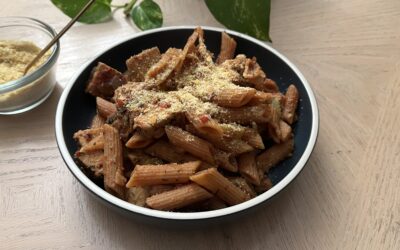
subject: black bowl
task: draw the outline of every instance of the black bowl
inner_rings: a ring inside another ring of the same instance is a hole
[[[66,87],[60,99],[56,114],[56,138],[62,156],[69,169],[82,185],[106,203],[115,207],[119,210],[130,214],[143,215],[148,217],[187,221],[214,218],[236,213],[265,202],[284,188],[295,178],[305,165],[312,151],[316,141],[318,130],[318,112],[315,97],[307,81],[296,67],[284,56],[268,45],[246,35],[226,30],[237,42],[237,54],[241,53],[251,57],[255,56],[258,62],[269,77],[277,82],[281,91],[285,91],[289,84],[293,84],[297,87],[300,96],[298,112],[298,120],[294,126],[295,148],[292,156],[270,170],[269,175],[274,185],[270,190],[246,202],[230,207],[213,211],[185,213],[167,212],[154,210],[137,206],[119,199],[109,194],[87,177],[74,162],[73,155],[77,148],[76,142],[72,138],[75,131],[89,127],[92,118],[96,112],[95,99],[84,92],[87,80],[93,67],[100,61],[105,63],[123,72],[126,70],[125,60],[132,55],[139,53],[143,50],[157,45],[162,52],[171,47],[182,48],[195,27],[167,27],[140,33],[111,47],[94,58],[79,70]],[[204,27],[206,44],[209,50],[215,54],[219,53],[221,29]]]

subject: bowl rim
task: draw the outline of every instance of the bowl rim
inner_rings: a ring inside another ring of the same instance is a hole
[[[105,201],[120,208],[129,212],[137,213],[143,215],[162,219],[179,220],[183,221],[215,218],[237,213],[260,204],[269,199],[285,188],[300,172],[304,167],[308,160],[312,152],[316,142],[319,124],[319,116],[317,104],[314,94],[309,84],[298,68],[283,55],[269,45],[261,41],[247,35],[227,29],[205,26],[200,26],[205,30],[224,32],[243,38],[268,50],[277,56],[282,60],[294,71],[301,81],[305,88],[311,104],[312,120],[311,134],[304,152],[292,170],[277,184],[267,191],[245,202],[225,208],[216,210],[200,212],[189,212],[185,213],[161,211],[142,207],[129,203],[110,194],[98,186],[84,174],[74,161],[67,148],[63,135],[63,126],[62,126],[64,106],[71,89],[79,76],[94,60],[98,56],[119,45],[135,38],[162,31],[194,29],[199,26],[189,25],[183,26],[176,26],[164,27],[138,33],[121,41],[118,41],[99,53],[93,58],[89,59],[73,76],[65,87],[59,101],[56,112],[55,123],[56,140],[62,157],[67,166],[75,177],[90,191]]]
[[[10,81],[0,84],[0,94],[11,92],[30,84],[38,79],[48,72],[56,63],[60,53],[60,41],[57,41],[53,46],[51,53],[45,62],[41,65],[35,70],[24,76],[15,80]],[[52,40],[57,34],[53,27],[42,21],[38,19],[29,17],[19,16],[6,16],[4,17],[0,17],[0,21],[3,20],[10,20],[24,21],[23,25],[19,24],[18,26],[23,26],[27,28],[32,28],[28,25],[33,25],[37,28],[42,28],[41,32],[45,33],[46,32],[50,34]],[[7,26],[9,26],[5,24],[1,24],[0,28]]]

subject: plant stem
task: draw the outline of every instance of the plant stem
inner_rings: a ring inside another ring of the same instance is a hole
[[[122,5],[115,5],[111,4],[109,5],[110,7],[118,9],[127,7],[128,3],[126,3]]]
[[[130,12],[134,5],[136,4],[137,0],[132,0],[125,6],[124,10],[124,14],[127,16],[131,15],[130,14]]]

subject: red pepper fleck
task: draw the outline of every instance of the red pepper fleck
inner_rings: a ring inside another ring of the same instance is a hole
[[[201,115],[199,118],[199,119],[202,123],[206,123],[209,122],[210,119],[208,115]]]
[[[158,105],[159,107],[165,109],[171,107],[171,104],[166,102],[160,102]]]

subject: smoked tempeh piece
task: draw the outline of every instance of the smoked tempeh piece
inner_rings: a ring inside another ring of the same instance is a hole
[[[180,63],[182,50],[180,49],[173,48],[169,48],[161,57],[161,59],[149,69],[147,73],[146,72],[145,80],[150,82],[152,81],[154,82],[156,86],[162,85],[170,76],[174,71],[175,69],[179,64]]]
[[[130,203],[140,206],[145,206],[146,202],[146,197],[147,199],[150,195],[149,190],[147,187],[134,187],[126,189],[126,201],[128,201]]]
[[[268,172],[269,169],[274,166],[285,158],[290,156],[293,150],[294,145],[294,141],[295,140],[291,139],[281,144],[277,144],[266,150],[264,152],[257,156],[256,160],[258,168],[261,168],[264,172]]]
[[[241,203],[249,199],[249,196],[231,182],[214,168],[212,168],[205,170],[201,171],[190,177],[191,180],[196,183],[205,188],[226,202],[230,205],[233,205]]]
[[[104,158],[105,156],[103,172],[104,176],[104,185],[107,191],[115,192],[119,197],[124,197],[126,179],[123,173],[124,172],[123,159],[122,143],[119,136],[118,130],[111,126],[107,124],[103,125],[104,145]]]
[[[150,197],[146,199],[146,204],[150,207],[154,209],[170,211],[203,201],[212,197],[212,195],[204,189],[196,184],[190,184],[188,185],[182,186],[170,191],[167,191]]]
[[[115,104],[104,99],[100,97],[96,97],[96,101],[97,111],[99,115],[105,118],[107,118],[113,115],[117,112],[117,109]]]
[[[78,151],[75,155],[75,157],[79,159],[80,162],[94,174],[94,176],[99,177],[103,175],[103,171],[104,155],[103,150],[97,150],[99,151],[95,151],[88,153],[81,153]]]
[[[200,161],[191,162],[180,164],[175,163],[160,165],[136,165],[133,171],[130,179],[126,185],[128,188],[136,186],[144,186],[164,184],[174,184],[185,183],[189,182],[189,177],[195,173],[198,169],[201,163]]]
[[[294,120],[295,116],[295,110],[296,112],[299,96],[299,94],[297,89],[293,84],[288,87],[288,88],[285,95],[285,104],[283,108],[283,118],[288,124],[292,124]]]
[[[94,96],[98,96],[107,99],[111,98],[114,94],[115,89],[122,85],[127,83],[127,81],[123,74],[111,67],[103,63],[99,62],[97,66],[93,69],[87,86],[86,91],[87,92]]]
[[[144,50],[140,53],[129,58],[126,62],[127,68],[128,70],[126,76],[127,74],[127,79],[130,81],[136,82],[140,82],[144,81],[147,71],[156,63],[160,60],[161,56],[159,49],[156,47],[152,47],[152,48]]]
[[[234,56],[236,48],[236,41],[232,38],[225,32],[222,32],[221,35],[221,41],[220,52],[216,61],[217,64],[220,64],[229,59],[232,59]]]

